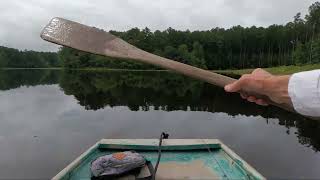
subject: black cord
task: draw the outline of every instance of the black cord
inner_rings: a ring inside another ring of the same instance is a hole
[[[155,180],[156,174],[160,160],[161,156],[161,150],[162,140],[164,139],[168,139],[169,135],[169,134],[162,132],[160,137],[159,140],[158,153],[158,157],[155,168],[153,176],[153,178],[151,179]]]

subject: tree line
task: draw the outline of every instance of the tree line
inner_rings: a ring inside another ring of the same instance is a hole
[[[57,67],[61,66],[61,64],[58,58],[57,53],[53,52],[46,52],[26,51],[28,50],[20,51],[16,49],[0,46],[0,68],[6,67],[7,68],[38,68],[53,67]]]
[[[297,13],[292,20],[284,25],[272,25],[266,28],[253,26],[249,27],[235,26],[228,29],[220,28],[214,28],[210,30],[202,31],[182,31],[169,28],[163,31],[157,30],[153,32],[147,27],[141,30],[137,28],[133,28],[127,31],[122,32],[116,31],[109,32],[140,48],[149,52],[188,64],[207,69],[236,69],[260,67],[271,67],[285,65],[296,65],[320,63],[320,2],[315,2],[309,7],[307,15],[301,18],[301,13]],[[18,51],[13,49],[0,47],[0,66],[17,67],[33,67],[62,66],[66,68],[75,68],[98,67],[130,69],[154,69],[155,67],[139,63],[135,63],[128,60],[121,60],[94,55],[65,47],[60,48],[58,52],[58,56],[48,53],[39,53],[32,51]]]

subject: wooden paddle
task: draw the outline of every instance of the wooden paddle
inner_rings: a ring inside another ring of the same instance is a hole
[[[185,64],[162,57],[149,53],[138,48],[111,34],[101,29],[84,25],[79,23],[61,18],[53,18],[47,26],[45,27],[41,33],[41,38],[47,41],[57,44],[88,52],[95,54],[118,58],[132,59],[137,61],[154,65],[180,73],[209,83],[221,87],[223,87],[237,80],[235,79],[205,70]],[[268,103],[289,111],[295,112],[293,107],[287,105],[274,103],[268,97],[250,93],[250,95],[255,95],[256,97],[265,99]]]

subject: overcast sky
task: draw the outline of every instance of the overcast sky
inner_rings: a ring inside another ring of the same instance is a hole
[[[254,25],[259,26],[267,26],[273,24],[284,24],[292,19],[297,12],[301,12],[304,16],[307,12],[308,7],[317,0],[67,0],[0,0],[0,46],[6,46],[21,49],[48,51],[56,51],[58,46],[45,42],[39,38],[40,31],[49,21],[53,17],[62,17],[108,30],[127,30],[134,27],[144,28],[148,27],[152,30],[163,30],[169,27],[182,30],[205,30],[217,27],[221,27],[228,28],[235,25],[250,26]]]

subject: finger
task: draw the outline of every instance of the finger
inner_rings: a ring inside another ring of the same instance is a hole
[[[244,78],[242,78],[247,76],[244,75],[243,77],[236,81],[230,84],[226,85],[224,89],[226,90],[224,91],[231,92],[236,92],[240,90],[241,90],[242,87],[244,82]]]
[[[224,88],[226,92],[236,92],[235,88],[234,87],[236,86],[237,82],[238,81],[234,82],[225,86]]]
[[[248,97],[248,95],[244,93],[240,93],[240,95],[243,99],[247,99]]]
[[[250,96],[246,99],[250,102],[255,102],[257,100],[256,97],[252,96]]]
[[[272,74],[267,71],[260,68],[255,69],[252,73],[253,74],[264,77],[272,76]]]
[[[269,105],[265,100],[261,99],[257,99],[256,102],[256,104],[263,106],[268,106]]]

